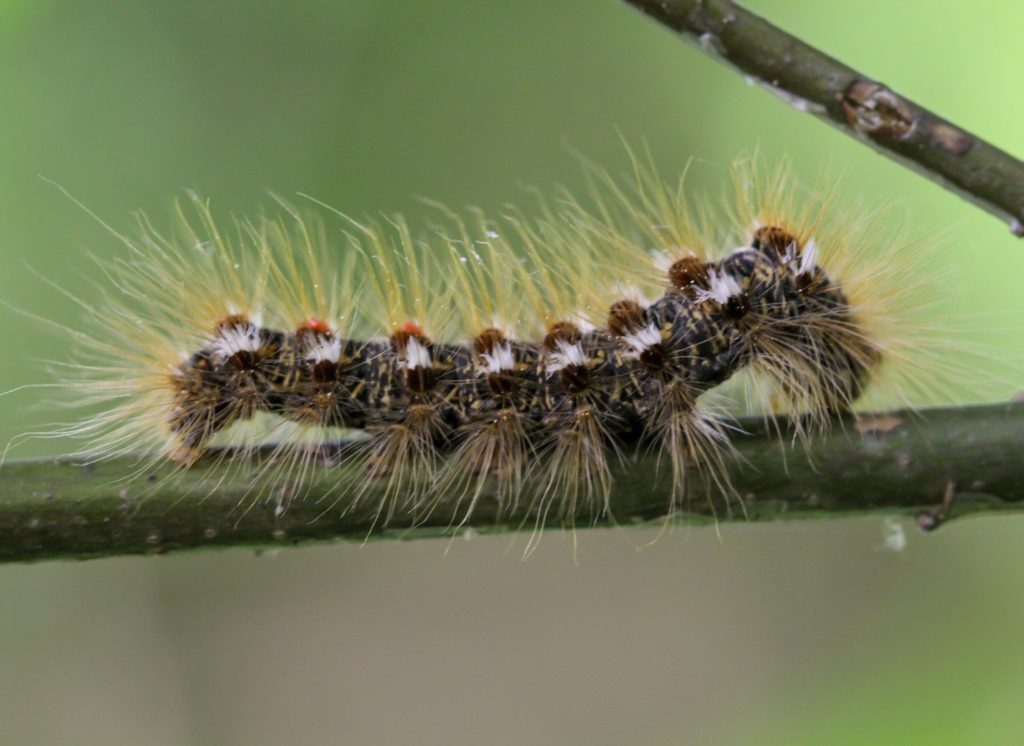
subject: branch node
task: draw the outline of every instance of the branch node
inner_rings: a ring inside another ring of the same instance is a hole
[[[922,510],[916,516],[916,522],[919,528],[926,532],[933,532],[948,520],[953,501],[956,494],[955,482],[949,480],[944,492],[942,501],[937,508]]]
[[[731,0],[624,0],[631,5],[690,40],[705,53],[736,69],[748,83],[756,82],[798,110],[815,115],[964,198],[1006,222],[1015,236],[1024,237],[1024,163],[980,138],[960,128],[777,27]]]
[[[913,134],[916,124],[913,110],[908,103],[888,88],[876,82],[859,79],[853,82],[844,93],[841,100],[848,123],[857,131],[872,137],[902,140],[908,138]]]

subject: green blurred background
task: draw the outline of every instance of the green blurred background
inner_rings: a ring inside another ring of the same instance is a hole
[[[968,520],[925,538],[909,530],[904,553],[883,552],[879,519],[674,532],[639,552],[655,531],[627,530],[584,533],[577,565],[568,538],[552,532],[527,563],[507,537],[445,542],[325,546],[257,555],[245,551],[0,568],[0,744],[460,744],[464,743],[655,744],[966,744],[1022,742],[1024,685],[1024,520]],[[646,143],[669,175],[696,157],[695,183],[720,180],[733,156],[758,144],[769,156],[786,152],[807,179],[827,164],[845,173],[846,190],[873,198],[897,197],[917,226],[950,235],[962,297],[950,310],[970,321],[972,342],[994,344],[1011,360],[1024,353],[1024,248],[998,221],[751,86],[613,0],[309,1],[283,3],[0,0],[0,300],[74,327],[75,307],[25,266],[89,296],[87,281],[101,279],[88,254],[115,257],[122,247],[38,175],[54,179],[117,228],[129,229],[131,211],[144,208],[159,224],[183,187],[209,195],[222,214],[253,212],[274,193],[308,192],[353,214],[382,209],[425,215],[417,195],[489,208],[520,198],[520,184],[578,183],[579,171],[566,145],[616,169],[626,162],[619,138]],[[981,0],[972,4],[750,0],[754,10],[1012,152],[1022,155],[1024,6],[1017,0]],[[6,309],[1,311],[0,391],[43,380],[43,360],[63,358],[65,341]],[[59,417],[45,388],[0,398],[0,440]],[[69,444],[33,442],[14,456],[67,451]],[[991,395],[1009,396],[1012,380]]]

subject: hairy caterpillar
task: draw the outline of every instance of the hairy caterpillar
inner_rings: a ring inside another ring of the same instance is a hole
[[[360,221],[329,209],[311,215],[281,201],[279,214],[220,226],[198,196],[177,211],[175,233],[166,236],[141,217],[137,239],[122,237],[128,256],[107,268],[111,288],[100,304],[79,301],[97,325],[92,334],[79,334],[79,359],[64,368],[76,401],[100,412],[59,432],[86,439],[89,457],[134,453],[190,465],[231,433],[248,446],[273,443],[277,452],[267,468],[289,484],[288,499],[302,499],[304,473],[339,431],[360,431],[364,437],[342,457],[360,461],[367,477],[355,486],[340,486],[325,508],[343,510],[364,501],[372,484],[381,523],[399,509],[427,516],[441,496],[456,496],[454,523],[465,521],[484,494],[494,494],[505,509],[526,500],[538,522],[600,515],[609,509],[610,467],[623,441],[639,439],[661,452],[671,472],[674,511],[693,476],[708,480],[727,496],[730,418],[708,398],[741,376],[744,397],[764,413],[796,413],[797,436],[808,436],[887,381],[901,398],[923,383],[935,351],[927,323],[931,304],[920,252],[870,214],[839,206],[835,194],[806,191],[791,182],[784,167],[769,172],[752,160],[737,165],[726,204],[695,203],[679,181],[664,183],[647,161],[634,160],[635,171],[626,184],[592,167],[588,195],[541,198],[530,212],[509,207],[496,217],[438,207],[432,226],[417,233],[399,216]]]

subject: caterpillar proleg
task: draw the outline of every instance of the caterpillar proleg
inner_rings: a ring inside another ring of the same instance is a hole
[[[60,431],[83,439],[90,458],[133,453],[188,466],[227,439],[276,448],[266,467],[290,488],[278,508],[304,495],[304,474],[326,445],[347,432],[359,441],[340,458],[358,460],[366,476],[356,485],[339,485],[323,509],[344,511],[374,496],[377,520],[384,525],[399,510],[428,516],[441,496],[454,498],[453,526],[464,522],[484,496],[508,510],[527,502],[539,525],[552,518],[568,524],[608,513],[613,461],[623,458],[622,443],[638,440],[662,454],[673,497],[667,513],[680,508],[691,478],[706,479],[728,497],[731,410],[723,403],[738,392],[760,412],[796,414],[797,436],[808,437],[888,384],[897,399],[909,396],[909,382],[923,382],[935,349],[927,321],[934,295],[927,287],[929,247],[881,226],[876,214],[843,205],[836,192],[804,189],[782,168],[768,170],[755,158],[737,164],[726,203],[696,198],[678,181],[664,182],[646,159],[634,158],[634,172],[625,181],[590,166],[587,192],[539,199],[528,211],[510,207],[494,215],[432,206],[433,219],[420,231],[395,215],[365,221],[310,200],[304,209],[279,200],[276,214],[221,225],[204,200],[190,194],[166,236],[143,217],[123,259],[105,268],[110,287],[99,303],[80,301],[95,325],[89,334],[77,334],[79,357],[61,367],[77,403],[95,405],[99,412]]]

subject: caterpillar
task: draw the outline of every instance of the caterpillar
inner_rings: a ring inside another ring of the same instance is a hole
[[[536,195],[530,209],[507,207],[494,216],[430,204],[432,219],[419,231],[397,215],[358,220],[308,197],[302,209],[280,198],[273,213],[221,225],[208,202],[193,194],[176,207],[173,232],[165,235],[142,215],[134,238],[117,233],[128,254],[104,268],[109,283],[98,302],[77,298],[94,329],[76,334],[77,356],[60,367],[74,401],[97,413],[60,429],[59,435],[83,439],[86,458],[137,453],[140,465],[166,458],[186,468],[232,435],[243,447],[217,453],[224,459],[270,443],[276,451],[267,468],[290,486],[287,500],[303,499],[303,477],[327,444],[345,433],[361,436],[341,458],[359,460],[366,477],[356,485],[340,485],[324,510],[347,510],[374,495],[377,520],[384,524],[399,510],[428,516],[442,496],[454,497],[453,526],[466,522],[481,499],[498,499],[500,510],[513,511],[525,500],[540,526],[551,517],[567,523],[608,513],[613,464],[624,442],[638,440],[661,453],[673,487],[667,514],[680,509],[691,479],[706,480],[728,498],[731,415],[714,397],[739,398],[767,416],[792,414],[796,438],[809,438],[873,393],[887,391],[901,402],[930,387],[941,346],[932,337],[935,304],[942,299],[930,282],[931,245],[889,228],[879,212],[842,204],[835,189],[808,190],[794,181],[785,165],[769,169],[757,156],[736,163],[726,199],[696,200],[680,179],[663,181],[650,159],[632,155],[633,172],[624,180],[588,164],[585,194]]]

